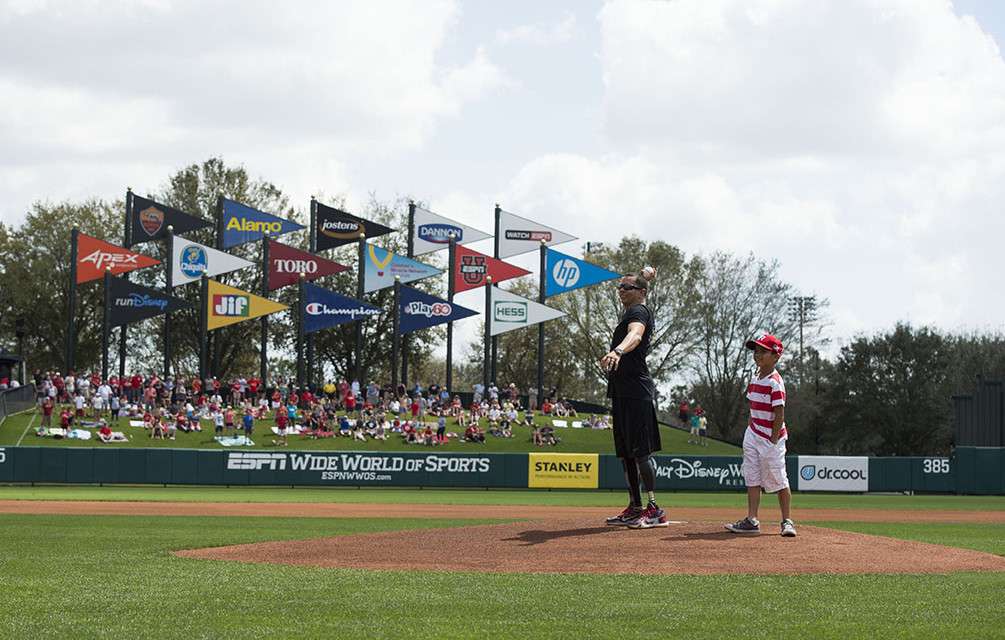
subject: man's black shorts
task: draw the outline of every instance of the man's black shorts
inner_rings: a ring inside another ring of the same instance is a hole
[[[661,449],[661,440],[658,428],[655,407],[651,399],[629,398],[612,398],[613,431],[616,455],[620,457],[638,458],[647,456]]]

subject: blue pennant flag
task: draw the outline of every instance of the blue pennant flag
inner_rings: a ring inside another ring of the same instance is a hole
[[[546,266],[545,297],[549,297],[584,287],[619,278],[622,274],[608,270],[586,261],[559,252],[548,248],[546,255]]]
[[[369,318],[378,315],[382,312],[379,308],[310,283],[305,283],[305,298],[302,302],[304,311],[305,333],[311,333],[341,324]]]
[[[477,314],[477,312],[425,293],[411,287],[401,286],[399,331],[402,335],[418,330],[449,322],[460,320]]]
[[[221,198],[223,204],[222,209],[223,248],[225,249],[258,240],[265,236],[273,237],[303,229],[303,225],[263,212],[226,198]]]
[[[364,291],[368,293],[393,286],[395,276],[399,276],[402,284],[441,274],[442,270],[389,251],[372,244],[368,244],[366,253],[364,275]]]

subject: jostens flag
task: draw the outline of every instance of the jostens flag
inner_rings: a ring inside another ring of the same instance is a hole
[[[135,322],[177,310],[191,307],[190,303],[182,299],[167,295],[162,291],[132,283],[121,278],[112,278],[109,294],[111,328]]]
[[[175,236],[172,240],[172,261],[171,286],[178,286],[197,281],[204,275],[211,277],[249,267],[254,266],[253,262],[216,249]]]
[[[268,280],[269,290],[272,291],[298,282],[300,273],[304,273],[305,281],[312,281],[322,277],[346,271],[350,267],[305,251],[268,239],[269,247],[269,265]]]
[[[112,275],[116,275],[159,264],[159,260],[129,250],[82,233],[78,233],[77,268],[76,283],[80,284],[102,278],[106,269],[110,268]]]
[[[548,247],[576,239],[575,237],[547,226],[502,210],[499,221],[499,257],[504,258],[536,250],[540,247],[542,239]]]
[[[208,330],[212,330],[222,327],[267,315],[287,309],[287,306],[233,287],[228,286],[211,279],[208,283],[208,298],[205,302],[207,306]]]
[[[338,209],[317,202],[316,227],[317,251],[326,250],[357,241],[363,232],[368,240],[395,231],[395,230],[375,222],[368,221]]]
[[[242,244],[256,241],[265,236],[276,236],[300,230],[305,227],[292,221],[263,212],[226,198],[221,198],[222,204],[223,229],[222,248],[230,248]]]
[[[529,274],[530,272],[521,268],[491,257],[468,248],[456,245],[455,268],[455,285],[454,294],[483,286],[486,282],[486,276],[492,276],[492,283],[496,283]]]
[[[413,254],[417,256],[449,248],[449,235],[452,231],[458,244],[470,243],[491,237],[491,235],[429,211],[417,206],[415,210],[414,221]]]
[[[546,266],[545,297],[549,297],[584,287],[619,278],[621,274],[598,266],[587,261],[564,254],[549,248],[546,252]]]
[[[402,286],[400,298],[400,333],[404,334],[445,323],[460,320],[477,314],[477,312],[428,294],[411,287]]]
[[[162,205],[152,200],[132,194],[132,200],[133,204],[130,219],[130,246],[143,242],[161,239],[167,236],[167,227],[172,225],[174,234],[178,235],[211,226],[210,222],[168,206]]]
[[[549,320],[565,316],[565,313],[499,288],[491,288],[491,335],[494,336]]]
[[[305,333],[311,333],[337,325],[379,315],[382,311],[378,308],[361,301],[348,297],[313,284],[305,284],[305,290],[304,311]]]
[[[364,292],[371,292],[393,286],[395,276],[399,276],[402,284],[441,274],[443,270],[419,262],[368,243],[367,247],[364,276]]]

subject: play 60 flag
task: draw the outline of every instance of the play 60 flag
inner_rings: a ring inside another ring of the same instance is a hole
[[[313,284],[307,283],[304,287],[305,298],[303,302],[304,306],[304,333],[311,333],[337,325],[377,316],[382,312],[379,308]]]
[[[265,236],[272,237],[300,230],[303,226],[286,219],[275,216],[258,210],[229,199],[221,197],[222,207],[222,222],[223,226],[222,247],[229,248],[258,240]]]
[[[618,278],[622,275],[581,259],[576,258],[548,248],[546,252],[546,264],[545,297],[548,297]]]
[[[406,334],[418,330],[449,322],[460,320],[477,314],[477,312],[428,294],[411,287],[402,286],[400,290],[400,321],[399,325],[401,334]]]
[[[212,330],[222,327],[267,315],[287,309],[286,305],[280,304],[246,291],[225,285],[214,280],[208,280],[208,298],[205,302],[207,306],[208,330]]]

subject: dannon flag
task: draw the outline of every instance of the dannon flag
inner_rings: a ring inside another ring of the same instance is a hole
[[[78,232],[76,284],[80,284],[103,278],[106,269],[111,269],[112,276],[159,264],[160,261],[124,248]]]
[[[349,267],[305,251],[271,240],[266,240],[269,244],[269,260],[268,283],[270,291],[299,282],[299,274],[303,273],[305,281],[312,281],[322,277],[346,271]]]
[[[161,239],[167,236],[167,227],[171,225],[173,234],[178,235],[206,227],[211,226],[210,222],[173,208],[158,203],[152,200],[132,194],[131,198],[129,246],[148,241]]]
[[[302,302],[303,306],[304,329],[305,333],[310,333],[341,324],[358,320],[364,320],[380,314],[381,309],[363,302],[313,284],[305,284],[305,297]]]
[[[495,283],[529,274],[530,272],[514,265],[502,261],[465,247],[455,246],[455,281],[454,294],[486,285],[486,277],[491,276],[493,284]]]
[[[132,283],[121,278],[112,278],[110,282],[109,295],[111,328],[135,322],[167,313],[190,307],[189,303],[182,299],[167,295],[162,291]]]
[[[357,241],[363,233],[368,240],[395,231],[378,223],[368,221],[338,209],[316,202],[316,227],[317,250],[326,250]]]
[[[448,248],[451,233],[458,244],[470,243],[492,237],[488,234],[420,207],[416,207],[414,217],[413,255],[417,256]]]
[[[366,254],[364,277],[364,292],[371,292],[393,286],[396,275],[402,284],[441,274],[441,270],[368,243]]]
[[[546,255],[545,298],[584,287],[619,278],[621,274],[598,266],[587,261],[570,256],[548,248]]]
[[[428,294],[411,287],[401,286],[399,309],[399,332],[403,334],[476,315],[477,312]]]
[[[222,204],[222,248],[228,248],[255,241],[267,236],[276,236],[300,230],[303,226],[286,219],[266,213],[226,198],[221,198]]]

